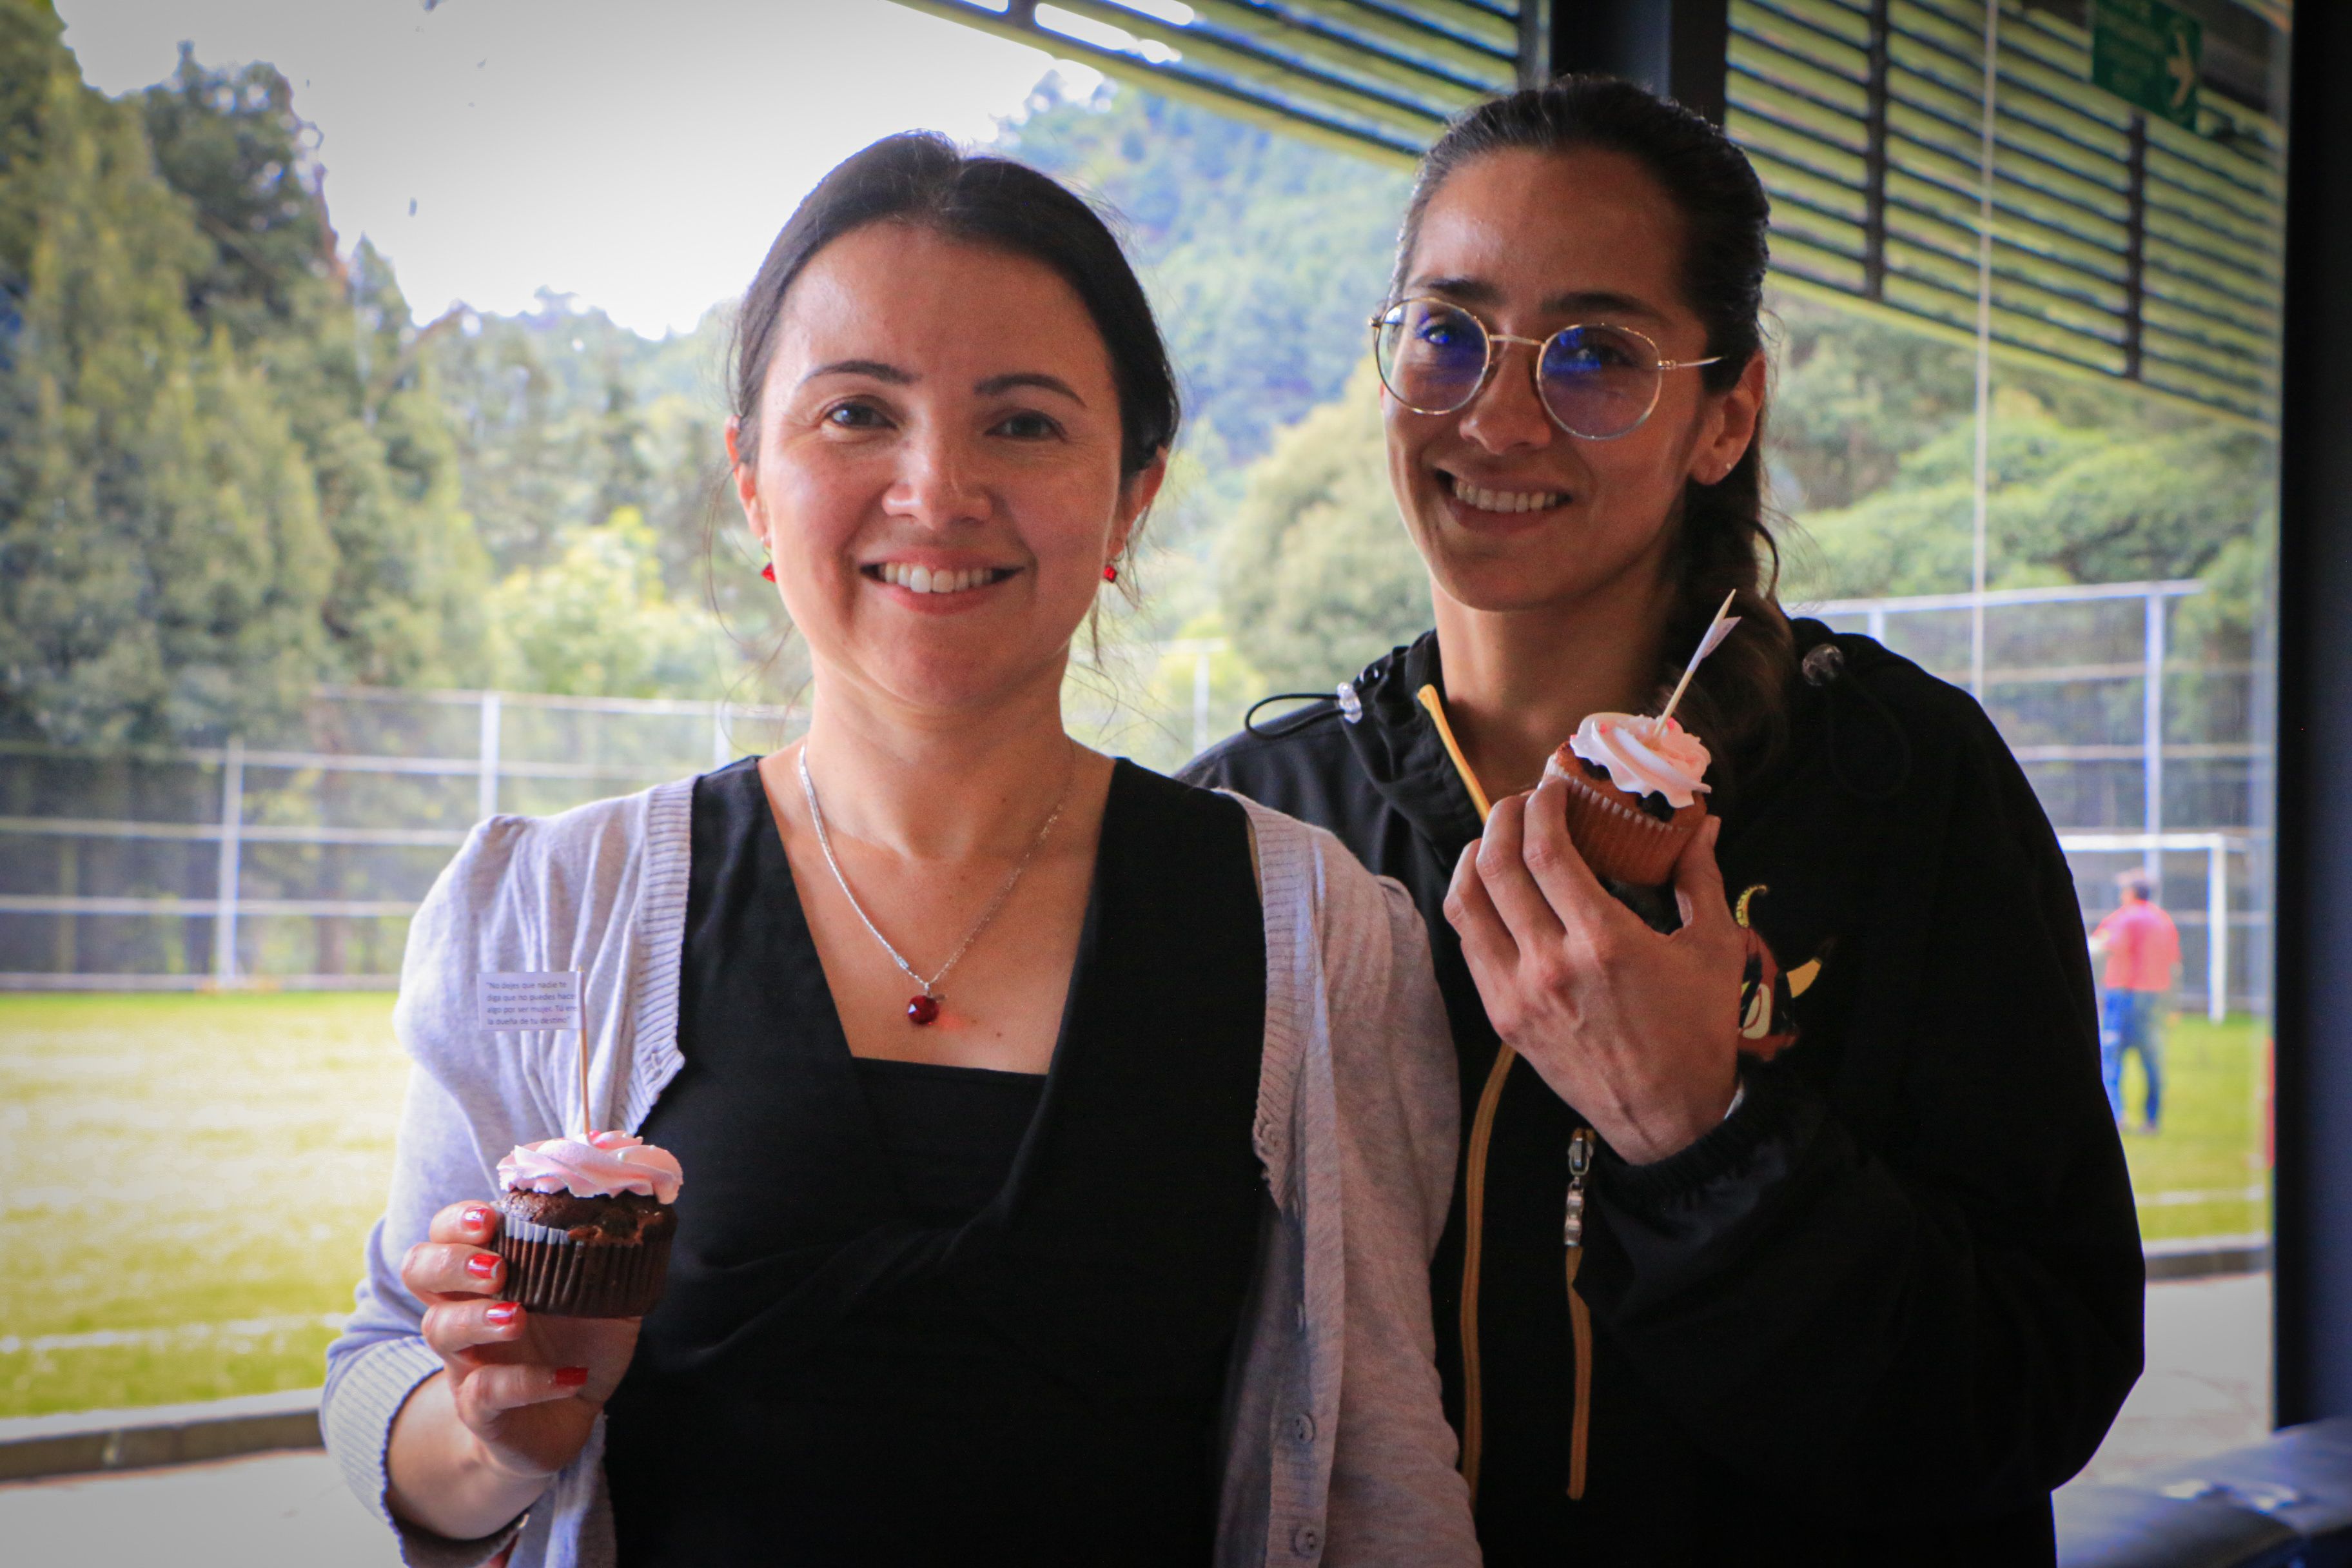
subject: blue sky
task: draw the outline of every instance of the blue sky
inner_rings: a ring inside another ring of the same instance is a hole
[[[484,310],[520,310],[541,286],[575,295],[644,333],[689,329],[708,306],[740,293],[793,203],[840,157],[891,131],[925,126],[966,141],[984,138],[1054,64],[1047,55],[877,0],[444,0],[428,12],[418,0],[57,0],[66,34],[90,84],[116,94],[167,76],[185,38],[206,64],[269,59],[293,81],[297,110],[318,127],[332,217],[347,249],[363,233],[394,260],[405,294],[421,320],[460,300]]]

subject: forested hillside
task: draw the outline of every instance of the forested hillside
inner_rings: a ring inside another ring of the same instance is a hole
[[[268,65],[211,68],[185,57],[173,80],[114,101],[84,88],[45,0],[0,0],[0,731],[80,742],[214,736],[288,711],[317,680],[703,697],[738,685],[784,629],[718,484],[726,302],[691,333],[649,341],[571,299],[545,293],[530,312],[412,318],[385,257],[330,227],[323,177],[289,84]],[[1364,323],[1385,289],[1402,175],[1127,89],[1075,99],[1050,75],[998,143],[1096,195],[1121,225],[1157,304],[1187,394],[1186,435],[1133,581],[1141,599],[1108,620],[1112,648],[1176,637],[1231,638],[1213,674],[1219,723],[1263,689],[1324,688],[1428,621],[1426,586],[1389,500]],[[2258,589],[2270,451],[2256,435],[2163,409],[2115,387],[2002,369],[1992,450],[1991,580],[1998,584],[2206,574],[2229,590],[2193,604],[2189,625],[2242,647]],[[1770,454],[1792,597],[1954,590],[1969,577],[1973,384],[1967,349],[1800,300],[1786,300]],[[1189,711],[1192,665],[1123,664],[1124,695]]]
[[[488,672],[480,598],[487,569],[464,510],[447,422],[415,353],[412,326],[389,270],[367,246],[339,255],[285,81],[268,67],[207,73],[185,59],[173,80],[117,102],[86,89],[46,5],[0,4],[0,727],[77,741],[161,738],[220,731],[285,710],[320,679],[396,684],[460,683]]]
[[[1065,97],[1059,76],[1048,76],[1024,115],[999,137],[1003,150],[1087,191],[1113,212],[1150,289],[1187,393],[1187,443],[1203,465],[1222,472],[1245,465],[1266,452],[1276,433],[1336,396],[1370,345],[1368,324],[1386,289],[1395,234],[1409,183],[1402,174],[1141,92],[1104,88],[1082,101]]]

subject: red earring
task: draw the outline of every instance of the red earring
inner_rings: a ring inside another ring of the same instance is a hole
[[[760,574],[766,581],[772,584],[776,581],[776,574],[774,563],[771,561],[763,564]]]
[[[1118,575],[1118,568],[1115,563],[1106,563],[1102,572],[1103,580],[1108,583],[1116,583]]]

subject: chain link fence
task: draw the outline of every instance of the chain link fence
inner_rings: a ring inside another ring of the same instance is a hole
[[[2177,635],[2181,610],[2206,591],[2201,582],[2180,580],[1822,602],[1806,610],[1840,629],[1863,632],[1975,694],[2018,758],[2066,848],[2087,926],[2116,906],[2116,875],[2135,868],[2149,876],[2182,938],[2180,999],[2218,1021],[2231,1008],[2265,1011],[2270,959],[2269,716],[2250,637],[2205,626],[2193,640]]]
[[[0,986],[172,988],[267,983],[302,987],[383,986],[395,975],[408,916],[474,823],[497,812],[543,814],[636,789],[780,743],[795,727],[793,710],[704,702],[547,697],[486,691],[320,690],[291,732],[230,739],[223,746],[94,752],[19,742],[0,743]]]
[[[95,752],[0,742],[0,988],[378,987],[393,983],[410,913],[473,823],[495,812],[548,814],[772,749],[798,733],[803,715],[788,705],[323,689],[295,726],[210,747]],[[2023,764],[2072,859],[2087,923],[2112,908],[2116,872],[2145,868],[2182,931],[2182,1001],[2219,1017],[2230,1007],[2262,1009],[2268,966],[2267,739],[2254,661],[2177,653],[2173,622],[2201,584],[2169,581],[1800,605],[1842,629],[1864,631],[1978,695]],[[1110,669],[1073,671],[1072,728],[1107,748],[1167,767],[1233,728],[1238,716],[1213,710],[1210,671],[1222,640],[1139,646]]]
[[[216,746],[93,750],[0,741],[0,989],[382,988],[394,984],[409,916],[473,825],[497,812],[543,816],[772,750],[800,733],[806,717],[799,706],[322,687],[298,720],[278,732],[235,737]],[[1087,659],[1075,665],[1066,699],[1073,729],[1090,742],[1168,767],[1216,739],[1209,675],[1222,638],[1112,647],[1099,669]]]

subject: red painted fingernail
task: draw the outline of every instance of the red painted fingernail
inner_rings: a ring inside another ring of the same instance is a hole
[[[557,1368],[553,1375],[554,1385],[562,1388],[577,1388],[584,1385],[589,1376],[588,1368],[577,1366]]]
[[[520,1310],[520,1303],[499,1302],[487,1308],[484,1314],[485,1321],[494,1327],[504,1327],[514,1321]]]
[[[470,1230],[481,1230],[489,1224],[490,1211],[487,1206],[476,1205],[467,1208],[461,1216],[462,1224]]]
[[[486,1280],[493,1277],[499,1264],[499,1258],[493,1253],[478,1253],[467,1259],[465,1266],[467,1272],[475,1277]]]

